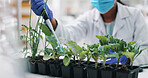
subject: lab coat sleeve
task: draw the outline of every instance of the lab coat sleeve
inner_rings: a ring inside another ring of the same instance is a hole
[[[134,34],[134,41],[140,41],[141,48],[143,48],[148,47],[148,27],[145,21],[144,17],[140,11],[137,12],[139,13],[135,13],[135,18],[136,16],[135,21],[136,19],[135,24],[135,28],[134,31],[135,29]],[[148,51],[146,50],[142,52],[140,56],[138,56],[134,63],[135,65],[144,64],[148,64]]]
[[[72,40],[76,42],[78,42],[85,38],[87,34],[87,31],[89,24],[88,25],[89,20],[88,22],[88,17],[86,16],[89,16],[89,12],[86,13],[78,17],[73,23],[67,25],[63,25],[60,23],[61,22],[57,20],[58,24],[58,25],[55,31],[58,37],[64,38],[66,42],[63,43],[66,43],[68,41]]]

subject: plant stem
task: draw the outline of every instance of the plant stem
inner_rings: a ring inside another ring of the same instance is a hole
[[[95,69],[97,69],[98,65],[97,60],[95,63]]]
[[[116,67],[118,67],[119,66],[120,58],[119,58],[117,62]]]
[[[79,66],[81,66],[81,63],[82,59],[80,59],[78,65]]]
[[[28,46],[28,40],[27,42],[28,34],[28,30],[27,28],[26,40],[26,54],[27,54]],[[26,55],[24,56],[25,58],[26,56]]]
[[[90,62],[90,58],[88,58],[87,63],[88,66]]]
[[[30,32],[31,26],[31,18],[32,10],[30,8],[30,13],[29,26],[29,30],[30,42],[30,48],[32,46],[31,43],[31,30]]]
[[[131,69],[133,69],[133,62],[131,62]]]
[[[105,63],[107,58],[105,57],[104,56],[103,65],[104,69],[106,69],[106,67]]]
[[[90,58],[88,55],[87,61],[87,65],[89,65],[90,61],[91,56]]]

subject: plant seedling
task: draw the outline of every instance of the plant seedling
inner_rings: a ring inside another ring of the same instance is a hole
[[[38,53],[38,48],[40,41],[40,39],[44,39],[43,38],[41,34],[41,30],[37,28],[39,27],[38,26],[40,18],[38,18],[38,21],[36,26],[34,30],[31,26],[30,24],[29,27],[25,26],[27,25],[21,25],[27,29],[27,34],[26,35],[22,35],[21,38],[21,39],[25,38],[26,40],[26,48],[25,46],[24,51],[27,51],[28,50],[28,43],[31,49],[32,56],[30,57],[32,57],[32,61],[35,61],[37,53]],[[31,21],[30,19],[30,23],[31,23]],[[31,15],[30,18],[31,19]],[[27,53],[29,52],[25,52]]]
[[[127,43],[122,39],[123,40],[118,40],[119,42],[118,43],[114,43],[110,44],[111,46],[111,50],[116,52],[118,55],[119,56],[116,56],[118,59],[116,67],[118,67],[120,60],[123,55],[122,52],[126,52],[127,50]],[[117,39],[116,38],[116,40],[117,40]]]
[[[81,64],[81,61],[85,59],[86,57],[86,52],[84,52],[82,48],[78,45],[77,44],[77,43],[73,41],[70,41],[67,43],[68,49],[69,47],[72,52],[73,50],[74,55],[79,62],[78,61],[78,66],[82,65]]]
[[[126,52],[127,50],[127,44],[122,38],[122,40],[115,38],[112,36],[108,36],[109,40],[109,44],[107,44],[111,46],[111,50],[116,52],[117,53],[112,53],[109,55],[107,56],[110,57],[117,57],[118,59],[116,67],[118,67],[120,60],[123,55],[122,52]]]
[[[109,53],[111,46],[107,44],[109,44],[109,39],[107,37],[103,36],[97,36],[99,35],[95,36],[99,39],[99,43],[101,44],[100,48],[99,46],[100,58],[103,59],[103,64],[104,70],[106,68],[105,64],[107,57],[108,54],[109,56],[108,52]]]
[[[66,48],[68,49],[64,48],[64,53],[65,51],[63,62],[64,65],[67,66],[70,64],[70,61],[72,57],[74,58],[73,55],[74,55],[73,51],[70,50],[72,49]],[[72,59],[74,60],[76,59]]]
[[[106,67],[105,63],[106,61],[108,56],[109,56],[108,52],[109,53],[111,46],[107,45],[103,45],[105,46],[100,46],[99,49],[100,55],[100,59],[104,60],[103,61],[103,66],[105,70]]]
[[[89,45],[87,45],[87,50],[85,47],[81,47],[84,49],[82,50],[86,52],[87,64],[88,65],[89,65],[91,57],[92,57],[93,47],[92,47]],[[85,43],[84,44],[85,46]]]
[[[114,39],[113,36],[107,36],[107,37],[106,36],[99,36],[98,35],[96,36],[99,39],[99,42],[102,45],[99,47],[99,52],[100,52],[100,58],[103,59],[103,67],[104,67],[104,70],[106,68],[105,63],[107,59],[107,57],[116,57],[119,58],[119,54],[118,53],[111,53],[110,55],[109,52],[112,49],[113,49],[113,51],[118,51],[119,47],[120,44],[113,44],[113,43],[118,43],[120,40],[118,39]],[[108,37],[110,37],[108,38]],[[121,46],[120,47],[121,47]]]
[[[128,51],[130,52],[123,52],[122,54],[126,56],[126,57],[130,59],[131,63],[131,69],[133,69],[133,63],[138,56],[145,50],[148,49],[148,48],[146,48],[140,49],[140,45],[135,41],[131,41],[133,42],[129,42],[128,45]]]
[[[87,44],[87,49],[89,50],[84,50],[88,52],[86,53],[87,59],[87,64],[89,64],[91,56],[94,60],[95,62],[95,67],[97,70],[98,64],[99,50],[98,52],[99,42],[98,44],[88,45]]]
[[[41,23],[39,24],[40,28],[45,35],[45,50],[44,54],[45,52],[44,60],[47,60],[51,58],[54,59],[54,60],[57,64],[59,60],[59,57],[63,55],[62,52],[61,52],[59,47],[58,46],[57,41],[46,25],[45,25]],[[51,44],[52,48],[47,48],[49,44],[50,46]],[[47,46],[46,44],[47,42]]]

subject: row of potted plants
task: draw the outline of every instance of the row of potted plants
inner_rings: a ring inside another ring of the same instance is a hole
[[[29,58],[29,64],[30,70],[32,73],[49,74],[49,73],[53,76],[57,76],[59,77],[63,76],[63,78],[89,78],[137,78],[138,76],[138,67],[134,66],[133,68],[133,63],[136,58],[142,53],[142,51],[146,49],[140,49],[140,48],[139,44],[135,41],[130,42],[128,43],[121,39],[114,38],[113,36],[96,36],[98,39],[98,43],[93,45],[83,44],[87,46],[88,47],[80,47],[76,42],[72,41],[70,41],[66,44],[64,45],[67,47],[63,47],[64,51],[64,52],[61,51],[58,45],[56,40],[46,25],[43,24],[38,22],[36,28],[34,29],[30,26],[28,27],[24,25],[21,25],[27,29],[27,34],[20,37],[23,39],[24,37],[26,40],[26,48],[25,46],[24,51],[26,54],[29,48],[31,49],[31,56],[27,58]],[[45,46],[43,50],[40,50],[45,54],[41,56],[38,50],[38,46],[41,38],[42,40],[43,38],[41,34],[43,32],[45,35]],[[120,60],[123,55],[130,59],[130,64],[131,66],[123,64],[124,65],[119,65]],[[117,64],[106,64],[107,57],[116,57],[118,60]],[[98,59],[103,60],[103,63],[98,63]],[[111,50],[117,52],[108,54]],[[94,62],[89,61],[92,57],[94,60]],[[59,59],[62,55],[63,59]],[[49,48],[48,45],[52,45]],[[84,59],[88,59],[85,62]]]

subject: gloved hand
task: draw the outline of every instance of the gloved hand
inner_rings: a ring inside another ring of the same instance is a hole
[[[42,14],[43,9],[45,8],[45,10],[47,13],[50,20],[52,20],[53,16],[53,15],[52,11],[48,8],[48,5],[43,1],[45,0],[31,0],[31,8],[34,12],[36,15],[41,16]]]
[[[118,60],[118,58],[114,57],[109,57],[106,59],[112,59],[108,61],[105,62],[108,64],[116,64]],[[128,59],[125,55],[123,55],[120,60],[120,63],[126,63]],[[117,53],[114,51],[110,50],[109,54],[112,53]]]

